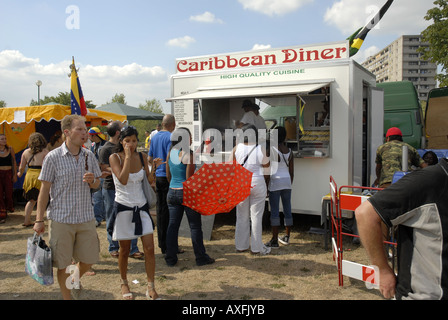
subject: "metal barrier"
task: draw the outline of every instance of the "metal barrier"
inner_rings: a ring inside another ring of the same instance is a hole
[[[375,190],[378,191],[383,189],[381,188],[355,186],[342,186],[338,188],[334,178],[330,175],[330,183],[331,209],[330,213],[331,229],[333,253],[333,259],[335,260],[338,271],[339,286],[343,286],[343,276],[347,276],[353,278],[366,282],[371,288],[378,288],[379,286],[376,280],[374,267],[364,265],[343,259],[343,236],[360,237],[357,235],[348,233],[343,231],[342,226],[342,210],[355,211],[358,206],[369,198],[369,196],[360,194],[355,194],[352,192],[342,192],[343,189]],[[384,241],[384,243],[395,246],[397,244],[393,241]]]

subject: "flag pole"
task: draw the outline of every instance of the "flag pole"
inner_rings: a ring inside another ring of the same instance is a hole
[[[393,2],[393,0],[388,0],[382,7],[368,23],[363,27],[359,29],[347,39],[349,40],[350,54],[349,52],[350,57],[354,55],[358,52],[364,41],[369,31],[375,27],[376,25],[382,18],[389,8]]]

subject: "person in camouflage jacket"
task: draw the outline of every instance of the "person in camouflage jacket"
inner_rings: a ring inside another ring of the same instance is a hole
[[[415,148],[402,141],[402,133],[400,129],[396,127],[391,127],[386,134],[386,142],[377,149],[376,156],[376,171],[377,179],[374,184],[377,185],[381,188],[387,188],[392,182],[393,176],[396,171],[402,171],[402,156],[403,146],[408,146],[408,169],[412,166],[423,168],[428,166],[420,156]]]

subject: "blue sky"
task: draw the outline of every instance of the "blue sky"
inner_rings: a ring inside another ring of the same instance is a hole
[[[163,99],[170,97],[169,78],[174,72],[175,58],[250,50],[267,47],[275,48],[343,40],[368,21],[369,17],[384,4],[387,0],[194,0],[190,1],[172,0],[157,1],[151,0],[106,1],[98,0],[45,0],[0,0],[0,99],[6,102],[8,107],[25,106],[33,99],[37,100],[37,79],[42,81],[41,96],[51,96],[70,90],[69,66],[74,55],[85,99],[99,105],[104,104],[117,93],[124,93],[128,104],[136,107],[147,99],[155,98],[161,101],[165,112],[169,112],[169,105]],[[433,0],[395,0],[378,27],[370,32],[355,59],[360,62],[389,44],[403,34],[418,34],[429,24],[423,18],[427,10],[433,7]]]

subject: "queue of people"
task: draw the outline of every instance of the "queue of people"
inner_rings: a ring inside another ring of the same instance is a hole
[[[137,152],[138,132],[134,127],[117,122],[110,123],[107,129],[109,140],[95,127],[87,131],[83,117],[75,115],[65,117],[61,123],[63,142],[49,153],[44,137],[39,133],[32,134],[29,139],[29,147],[23,154],[18,173],[19,178],[26,173],[24,186],[27,202],[24,226],[30,225],[31,212],[37,203],[36,219],[33,225],[34,231],[39,234],[45,232],[45,212],[49,221],[49,241],[53,256],[53,265],[57,270],[57,277],[63,299],[77,298],[83,289],[80,281],[67,288],[68,275],[65,269],[72,264],[77,264],[80,278],[92,271],[92,265],[99,260],[99,245],[96,229],[99,225],[96,196],[100,191],[103,197],[104,212],[111,256],[118,258],[121,294],[126,301],[134,298],[127,277],[128,257],[134,257],[132,250],[139,253],[136,239],[141,238],[148,284],[146,296],[150,299],[159,299],[155,286],[154,276],[155,270],[154,242],[153,233],[156,228],[150,215],[142,187],[143,178],[156,185],[157,196],[157,213],[158,243],[168,266],[177,264],[177,255],[184,252],[178,245],[178,233],[181,219],[185,211],[190,227],[192,244],[198,266],[215,263],[215,259],[208,255],[204,246],[200,214],[182,204],[182,182],[194,174],[196,168],[191,150],[178,149],[179,140],[172,144],[171,138],[175,127],[174,115],[166,115],[162,122],[162,127],[152,139],[147,159]],[[247,240],[239,240],[244,229],[250,235],[248,221],[252,219],[252,239],[251,249],[253,253],[267,254],[271,248],[261,242],[261,221],[267,189],[265,175],[269,175],[265,160],[258,161],[259,157],[266,157],[257,143],[257,150],[247,162],[248,169],[256,173],[260,170],[259,164],[263,162],[263,173],[253,179],[254,195],[237,209],[238,223],[235,239],[236,250]],[[237,162],[251,146],[242,144],[235,148],[235,158]],[[186,128],[179,128],[173,136],[183,137],[191,142],[191,135]],[[91,148],[84,147],[89,137],[93,143]],[[254,210],[251,202],[255,200],[258,204]],[[254,129],[249,123],[243,130]],[[148,171],[151,166],[154,172]]]
[[[144,258],[147,282],[146,295],[148,299],[160,299],[155,286],[155,242],[153,234],[157,228],[158,244],[168,266],[175,266],[182,251],[178,244],[179,226],[185,211],[190,228],[192,245],[198,266],[215,263],[215,259],[208,255],[204,246],[200,213],[183,205],[183,182],[193,175],[196,169],[191,149],[191,133],[185,128],[176,129],[174,115],[164,115],[162,127],[152,139],[147,156],[137,151],[138,133],[136,129],[116,121],[109,124],[107,130],[109,140],[96,128],[86,129],[84,117],[72,115],[62,119],[61,126],[64,139],[60,146],[49,152],[45,139],[40,133],[34,133],[29,137],[28,148],[23,152],[19,168],[15,168],[14,151],[7,145],[5,136],[0,134],[0,214],[14,211],[11,192],[14,180],[26,174],[23,188],[26,201],[24,226],[33,225],[33,230],[40,235],[45,231],[44,217],[46,212],[49,222],[49,237],[60,290],[64,299],[78,298],[83,288],[80,280],[67,287],[68,275],[65,268],[76,263],[81,279],[99,259],[99,241],[96,229],[95,193],[101,192],[110,254],[118,259],[121,295],[125,301],[135,299],[127,278],[128,257]],[[420,280],[423,261],[446,260],[444,251],[435,251],[419,260],[409,259],[413,249],[400,244],[410,242],[404,233],[399,236],[399,273],[409,276],[396,279],[387,263],[387,258],[381,247],[382,225],[413,228],[419,232],[435,234],[437,239],[445,239],[448,230],[445,226],[443,194],[448,174],[446,159],[434,164],[433,154],[427,154],[421,159],[411,146],[410,164],[423,168],[429,165],[435,169],[419,171],[419,175],[410,175],[395,185],[380,184],[388,191],[379,192],[355,211],[360,237],[372,262],[380,268],[381,278],[380,288],[385,297],[438,299],[446,296],[444,280],[436,277],[446,271],[443,265],[430,269],[436,282],[428,282],[418,287],[410,287],[411,281]],[[256,140],[246,139],[235,146],[232,155],[232,160],[252,172],[251,191],[249,196],[236,206],[235,250],[265,256],[281,244],[288,245],[293,221],[291,210],[291,193],[294,176],[294,163],[291,149],[286,145],[286,128],[277,127],[279,146],[265,149],[259,144],[256,127],[252,124],[243,124],[242,132],[253,132]],[[390,163],[398,162],[398,150],[403,144],[400,139],[401,131],[392,127],[388,132],[386,144],[377,151],[378,180],[388,183],[384,169],[390,169]],[[153,222],[142,185],[144,179],[155,185],[157,197],[157,227]],[[265,244],[262,240],[262,219],[268,194],[271,211],[272,238]],[[428,237],[414,237],[414,247],[440,247]],[[278,234],[281,223],[279,213],[280,198],[283,206],[285,235]],[[434,223],[423,226],[420,219],[434,215]],[[424,196],[419,190],[419,184],[431,191],[431,196]],[[36,222],[31,222],[31,212],[37,203]],[[94,143],[91,150],[84,147],[89,136]],[[137,238],[142,240],[143,252],[138,251]],[[436,207],[428,211],[428,205]]]

